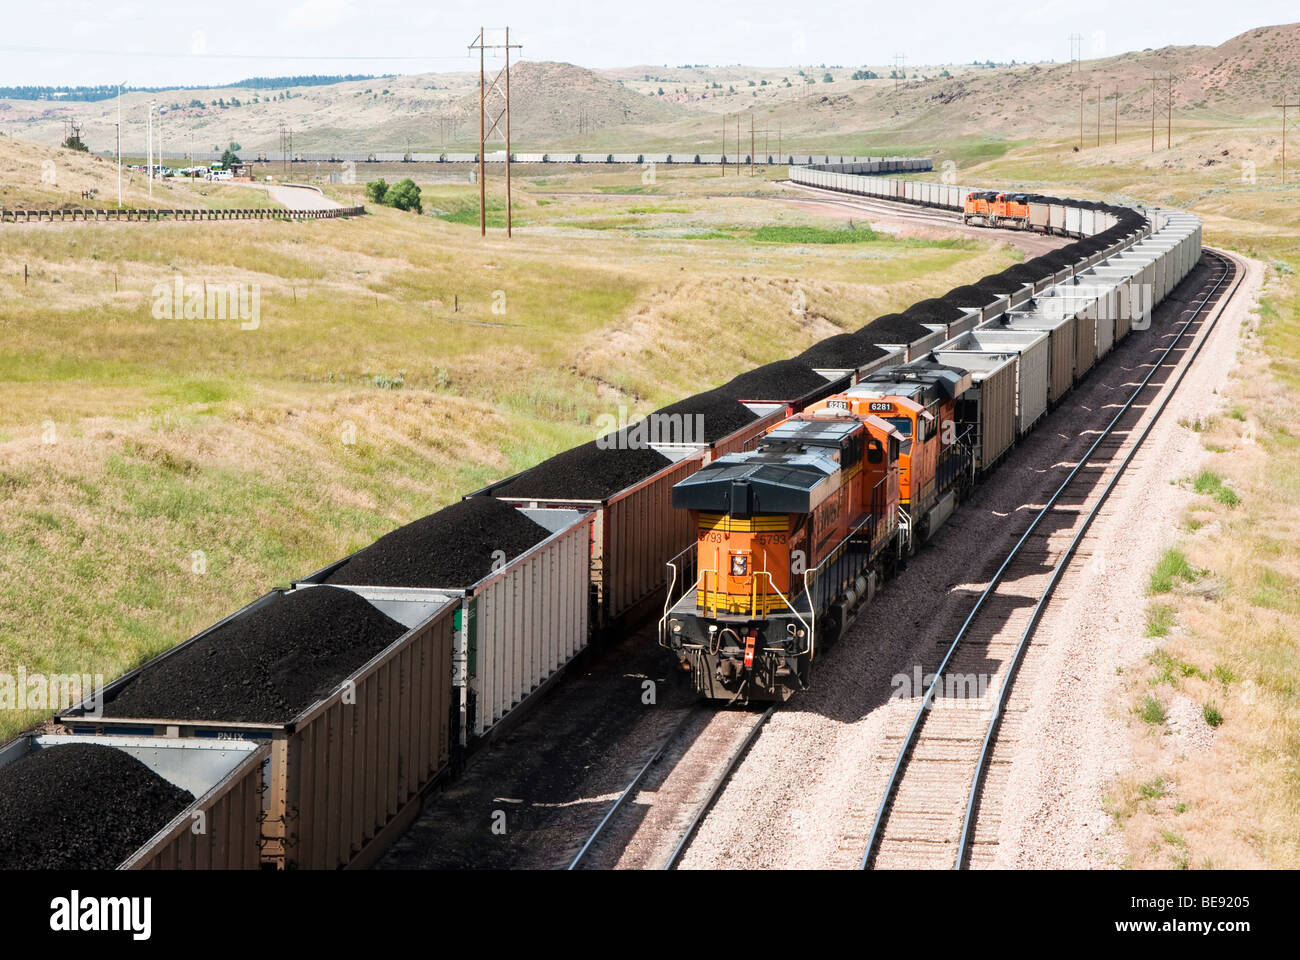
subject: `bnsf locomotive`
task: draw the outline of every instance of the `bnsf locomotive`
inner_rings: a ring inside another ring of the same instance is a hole
[[[966,195],[963,211],[963,224],[1018,229],[1030,229],[1030,199],[1027,195],[994,191],[972,191]]]
[[[929,360],[881,371],[848,390],[815,403],[769,429],[753,451],[724,455],[673,487],[673,508],[690,511],[697,538],[695,551],[674,565],[673,574],[686,589],[661,620],[660,639],[692,673],[697,690],[708,698],[732,700],[784,700],[808,685],[810,665],[843,631],[875,589],[949,514],[973,482],[972,433],[978,425],[977,411],[962,398],[972,385],[968,372]]]

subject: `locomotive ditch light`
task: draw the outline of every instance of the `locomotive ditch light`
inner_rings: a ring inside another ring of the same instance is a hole
[[[681,633],[682,629],[682,625],[680,621],[676,620],[671,620],[671,631],[675,634]]]

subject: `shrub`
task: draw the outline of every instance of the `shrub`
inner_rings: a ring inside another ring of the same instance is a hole
[[[371,181],[366,184],[365,193],[367,199],[374,203],[382,204],[386,202],[386,198],[389,188],[385,180],[381,178],[374,181]]]
[[[388,189],[384,202],[393,207],[401,210],[422,213],[421,192],[419,187],[409,178],[405,178]]]

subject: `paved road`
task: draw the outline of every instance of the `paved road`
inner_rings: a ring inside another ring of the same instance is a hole
[[[295,210],[308,210],[331,209],[337,208],[341,205],[310,188],[277,184],[267,186],[270,197],[288,209]]]

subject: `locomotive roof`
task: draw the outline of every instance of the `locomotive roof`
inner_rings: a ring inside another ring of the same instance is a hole
[[[837,461],[822,453],[777,453],[760,451],[727,455],[703,467],[694,474],[676,484],[672,490],[672,506],[676,508],[747,515],[751,513],[807,513],[816,507],[832,489],[827,482],[840,469]]]

